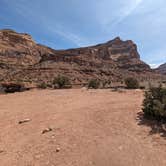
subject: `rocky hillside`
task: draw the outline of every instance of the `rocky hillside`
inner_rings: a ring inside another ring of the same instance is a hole
[[[142,79],[140,80],[155,78],[160,76],[154,73],[153,73],[149,66],[141,60],[138,52],[136,44],[130,40],[126,41],[122,41],[119,37],[105,43],[94,46],[82,48],[65,50],[55,50],[48,47],[37,44],[35,42],[30,35],[22,33],[17,33],[12,30],[0,30],[0,82],[23,82],[30,85],[36,85],[42,82],[51,82],[58,74],[62,74],[68,76],[71,80],[73,84],[79,84],[86,83],[89,79],[93,78],[97,78],[103,80],[120,81],[129,76],[133,76]]]
[[[166,63],[161,65],[156,69],[156,70],[162,74],[165,74],[166,76]]]

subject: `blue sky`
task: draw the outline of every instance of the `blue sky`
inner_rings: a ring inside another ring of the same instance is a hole
[[[166,62],[166,8],[166,0],[87,0],[0,0],[0,29],[9,28],[13,29],[19,32],[25,32],[31,34],[35,40],[39,43],[47,45],[56,49],[62,49],[85,46],[101,43],[112,39],[119,35],[124,40],[131,39],[138,45],[138,49],[142,59],[153,67],[165,62]]]

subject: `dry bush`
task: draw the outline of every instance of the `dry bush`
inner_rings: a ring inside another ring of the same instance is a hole
[[[48,87],[46,83],[45,82],[41,82],[41,83],[37,85],[37,88],[42,89],[46,89]]]
[[[162,86],[158,86],[160,87],[155,88],[157,87],[152,87],[147,91],[145,93],[145,98],[143,102],[143,110],[145,117],[148,117],[153,118],[160,121],[162,120],[166,120],[166,88],[162,88]]]
[[[99,80],[95,79],[90,79],[92,80],[89,80],[88,84],[88,88],[97,89],[99,88],[100,84]]]
[[[127,89],[135,89],[139,88],[139,84],[138,80],[132,77],[129,77],[125,79],[125,82]]]
[[[71,88],[72,86],[70,80],[67,76],[58,75],[53,81],[53,85],[55,89],[56,89]]]

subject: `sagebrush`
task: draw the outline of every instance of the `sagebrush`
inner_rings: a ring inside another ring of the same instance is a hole
[[[135,89],[139,88],[139,84],[138,80],[132,77],[129,77],[125,79],[126,88],[129,89]]]
[[[89,80],[88,84],[88,88],[97,89],[99,88],[100,84],[99,80],[95,79],[90,79],[92,80]]]
[[[46,89],[47,88],[47,84],[44,82],[42,82],[36,86],[41,89]]]
[[[53,85],[55,89],[58,88],[58,89],[67,88],[71,88],[72,86],[70,80],[67,76],[59,75],[53,80]]]
[[[166,120],[166,88],[163,88],[160,84],[160,86],[156,88],[157,87],[150,87],[150,89],[149,90],[145,92],[145,98],[143,102],[143,110],[145,117],[153,118],[160,121],[162,120]]]

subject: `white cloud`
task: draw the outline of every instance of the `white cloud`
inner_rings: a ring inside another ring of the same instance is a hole
[[[115,26],[121,22],[135,11],[137,7],[141,4],[142,0],[137,0],[129,2],[129,4],[125,4],[125,5],[122,9],[121,13],[119,14],[117,19],[113,24],[112,26]]]
[[[33,10],[29,10],[31,5],[24,0],[19,0],[10,2],[9,0],[6,0],[7,4],[15,10],[16,12],[27,20],[31,22],[36,22],[40,23],[40,26],[44,29],[50,32],[50,34],[54,33],[53,34],[61,36],[64,39],[69,41],[73,43],[77,46],[79,47],[84,46],[89,44],[87,39],[84,38],[86,37],[83,37],[77,34],[70,31],[68,27],[68,29],[64,28],[66,26],[62,26],[62,25],[60,22],[56,23],[52,19],[47,17],[43,14],[42,15],[39,11]]]
[[[65,30],[63,26],[59,25],[53,26],[47,25],[48,32],[49,30],[51,33],[55,33],[55,34],[59,35],[65,39],[67,39],[67,40],[72,42],[73,43],[77,46],[80,47],[86,45],[88,45],[88,43],[87,39],[83,38],[85,37],[79,37],[81,36],[74,33],[70,32],[67,30]]]
[[[143,59],[154,67],[162,63],[166,62],[166,50],[164,45],[166,36],[165,37],[166,32],[165,27],[166,27],[166,23],[165,19],[166,15],[166,11],[164,7],[166,4],[166,0],[157,0],[159,1],[149,0],[144,1],[142,0],[90,0],[88,3],[88,0],[80,1],[82,0],[63,0],[59,1],[51,0],[47,1],[41,0],[31,1],[33,0],[3,0],[7,6],[7,8],[10,12],[15,14],[25,22],[23,24],[26,28],[26,24],[30,24],[32,32],[38,28],[42,31],[41,35],[45,34],[46,35],[51,36],[51,40],[58,37],[65,41],[69,42],[77,46],[85,46],[93,43],[97,43],[106,40],[108,40],[116,35],[120,35],[123,39],[131,39],[138,43],[141,54]],[[12,17],[8,18],[3,17],[8,21],[5,22],[13,24]],[[61,44],[60,48],[65,47],[65,42],[54,41]],[[33,27],[38,24],[40,27]]]
[[[115,26],[121,22],[127,17],[135,11],[135,9],[144,1],[142,0],[122,0],[111,2],[113,1],[105,0],[104,0],[99,3],[98,4],[98,9],[96,11],[98,16],[99,22],[103,28],[107,29]]]

